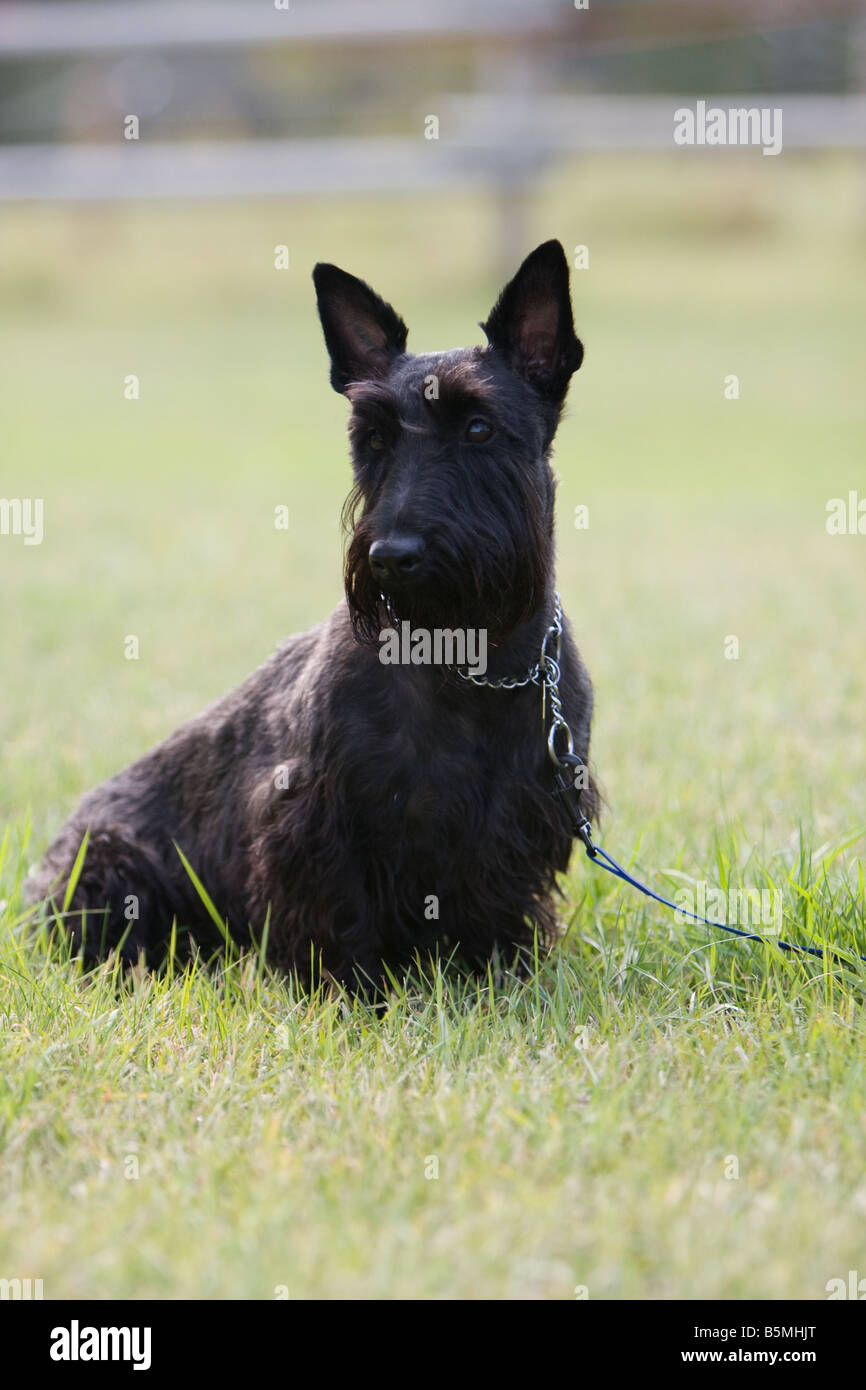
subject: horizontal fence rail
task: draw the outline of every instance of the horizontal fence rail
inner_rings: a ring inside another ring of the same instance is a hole
[[[0,6],[0,54],[28,55],[160,47],[256,46],[283,43],[402,41],[433,36],[463,38],[474,35],[543,33],[573,21],[576,10],[571,0],[436,0],[432,4],[412,6],[393,0],[290,0],[289,9],[277,9],[270,0],[255,4],[250,0],[201,0],[197,3],[166,3],[124,4],[114,0],[110,3],[13,4]]]
[[[535,36],[542,40],[561,37],[642,47],[650,40],[666,45],[863,15],[864,0],[697,0],[594,0],[582,10],[571,0],[437,0],[412,6],[404,0],[290,0],[287,8],[277,9],[272,0],[129,0],[73,0],[0,3],[0,56],[43,56],[141,48],[246,47],[283,43],[310,44],[404,43],[426,39],[463,41],[474,36],[491,43]]]
[[[420,191],[464,183],[523,182],[550,161],[580,151],[681,150],[673,143],[674,112],[684,106],[695,107],[696,98],[554,98],[523,102],[473,97],[440,101],[440,140],[424,140],[420,115],[418,136],[161,142],[145,140],[95,144],[10,145],[0,148],[0,199],[106,199],[341,194],[371,191]],[[704,97],[708,107],[782,109],[783,149],[862,148],[866,145],[866,97],[740,95]],[[704,158],[726,159],[731,148],[705,147]]]

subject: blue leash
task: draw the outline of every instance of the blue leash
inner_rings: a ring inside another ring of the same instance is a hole
[[[654,891],[630,874],[601,847],[592,841],[590,823],[579,807],[580,792],[561,770],[564,766],[583,767],[581,760],[569,751],[558,756],[560,770],[556,776],[555,794],[564,806],[576,837],[581,840],[591,861],[598,866],[657,902],[682,914],[701,924],[719,929],[744,939],[775,945],[786,952],[811,955],[822,960],[828,959],[853,969],[853,960],[840,955],[829,947],[823,948],[803,946],[741,929],[703,917],[677,905]],[[855,960],[866,962],[866,956],[856,955]]]

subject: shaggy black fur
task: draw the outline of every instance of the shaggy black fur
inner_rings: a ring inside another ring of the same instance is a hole
[[[125,959],[159,960],[175,920],[206,950],[220,940],[177,854],[181,848],[240,943],[259,939],[269,917],[268,957],[307,980],[320,970],[349,985],[444,945],[474,965],[553,933],[555,876],[568,865],[572,841],[561,807],[554,799],[538,685],[509,690],[477,688],[443,666],[383,665],[377,637],[393,613],[416,628],[487,628],[490,642],[488,677],[523,676],[535,661],[553,614],[553,480],[548,457],[570,378],[584,354],[574,332],[565,255],[556,241],[530,254],[484,323],[488,346],[415,356],[406,352],[406,326],[363,281],[331,265],[317,265],[314,276],[334,387],[348,396],[355,486],[346,508],[354,528],[346,557],[346,602],[310,632],[292,638],[239,687],[86,797],[50,848],[30,893],[60,901],[83,835],[90,829],[89,849],[71,905],[70,928],[87,961],[119,946]],[[566,624],[563,642],[561,695],[579,756],[587,758],[592,700],[590,683]],[[590,818],[597,801],[592,786],[582,796]]]

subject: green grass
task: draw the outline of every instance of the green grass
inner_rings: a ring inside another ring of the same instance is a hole
[[[418,350],[471,340],[497,289],[496,226],[483,195],[384,202],[6,209],[0,267],[4,440],[0,495],[45,498],[45,541],[38,548],[1,536],[0,862],[0,1277],[43,1278],[46,1296],[272,1298],[281,1285],[294,1297],[545,1297],[766,1297],[824,1298],[827,1280],[866,1270],[864,974],[686,926],[575,857],[563,897],[564,942],[522,983],[500,967],[481,983],[438,972],[400,984],[384,1017],[336,999],[297,997],[252,958],[122,980],[110,964],[86,978],[58,947],[22,929],[19,881],[82,794],[241,678],[286,634],[321,618],[340,595],[339,507],[347,487],[343,402],[329,390],[308,273],[315,258],[332,259],[370,278],[405,314]],[[590,269],[573,276],[577,323],[588,349],[559,438],[559,583],[597,687],[594,759],[607,797],[602,842],[668,894],[690,880],[781,891],[786,936],[866,953],[863,605],[866,537],[826,535],[825,502],[856,487],[866,497],[861,170],[849,161],[724,155],[719,158],[583,160],[541,187],[532,207],[530,237],[590,245]],[[292,270],[271,269],[275,243],[290,244]],[[123,400],[123,377],[141,376],[141,400]],[[741,400],[724,400],[723,377],[740,375]],[[577,503],[590,506],[589,530],[570,524]],[[124,636],[139,636],[140,660],[123,659]],[[292,512],[288,533],[271,524],[278,503]],[[739,660],[723,659],[727,635],[739,637]]]

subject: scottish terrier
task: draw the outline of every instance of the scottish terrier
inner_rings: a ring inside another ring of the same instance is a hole
[[[333,387],[348,398],[354,486],[346,505],[345,601],[319,626],[291,638],[238,688],[212,705],[147,754],[85,797],[48,851],[29,896],[65,905],[63,920],[87,963],[117,949],[125,961],[156,963],[179,934],[205,953],[222,944],[206,895],[238,944],[265,945],[267,961],[305,981],[325,977],[352,987],[436,954],[456,954],[472,968],[555,937],[556,874],[567,869],[573,841],[567,818],[552,794],[561,751],[573,748],[572,765],[586,766],[592,705],[591,684],[561,611],[554,578],[554,482],[549,456],[569,383],[584,354],[573,325],[567,261],[558,241],[536,248],[501,294],[483,327],[487,346],[412,355],[403,319],[365,283],[331,264],[316,265],[314,278]],[[466,665],[467,633],[484,634],[485,660]],[[591,819],[597,804],[594,784],[584,778],[580,808]],[[86,832],[86,853],[72,871]]]

